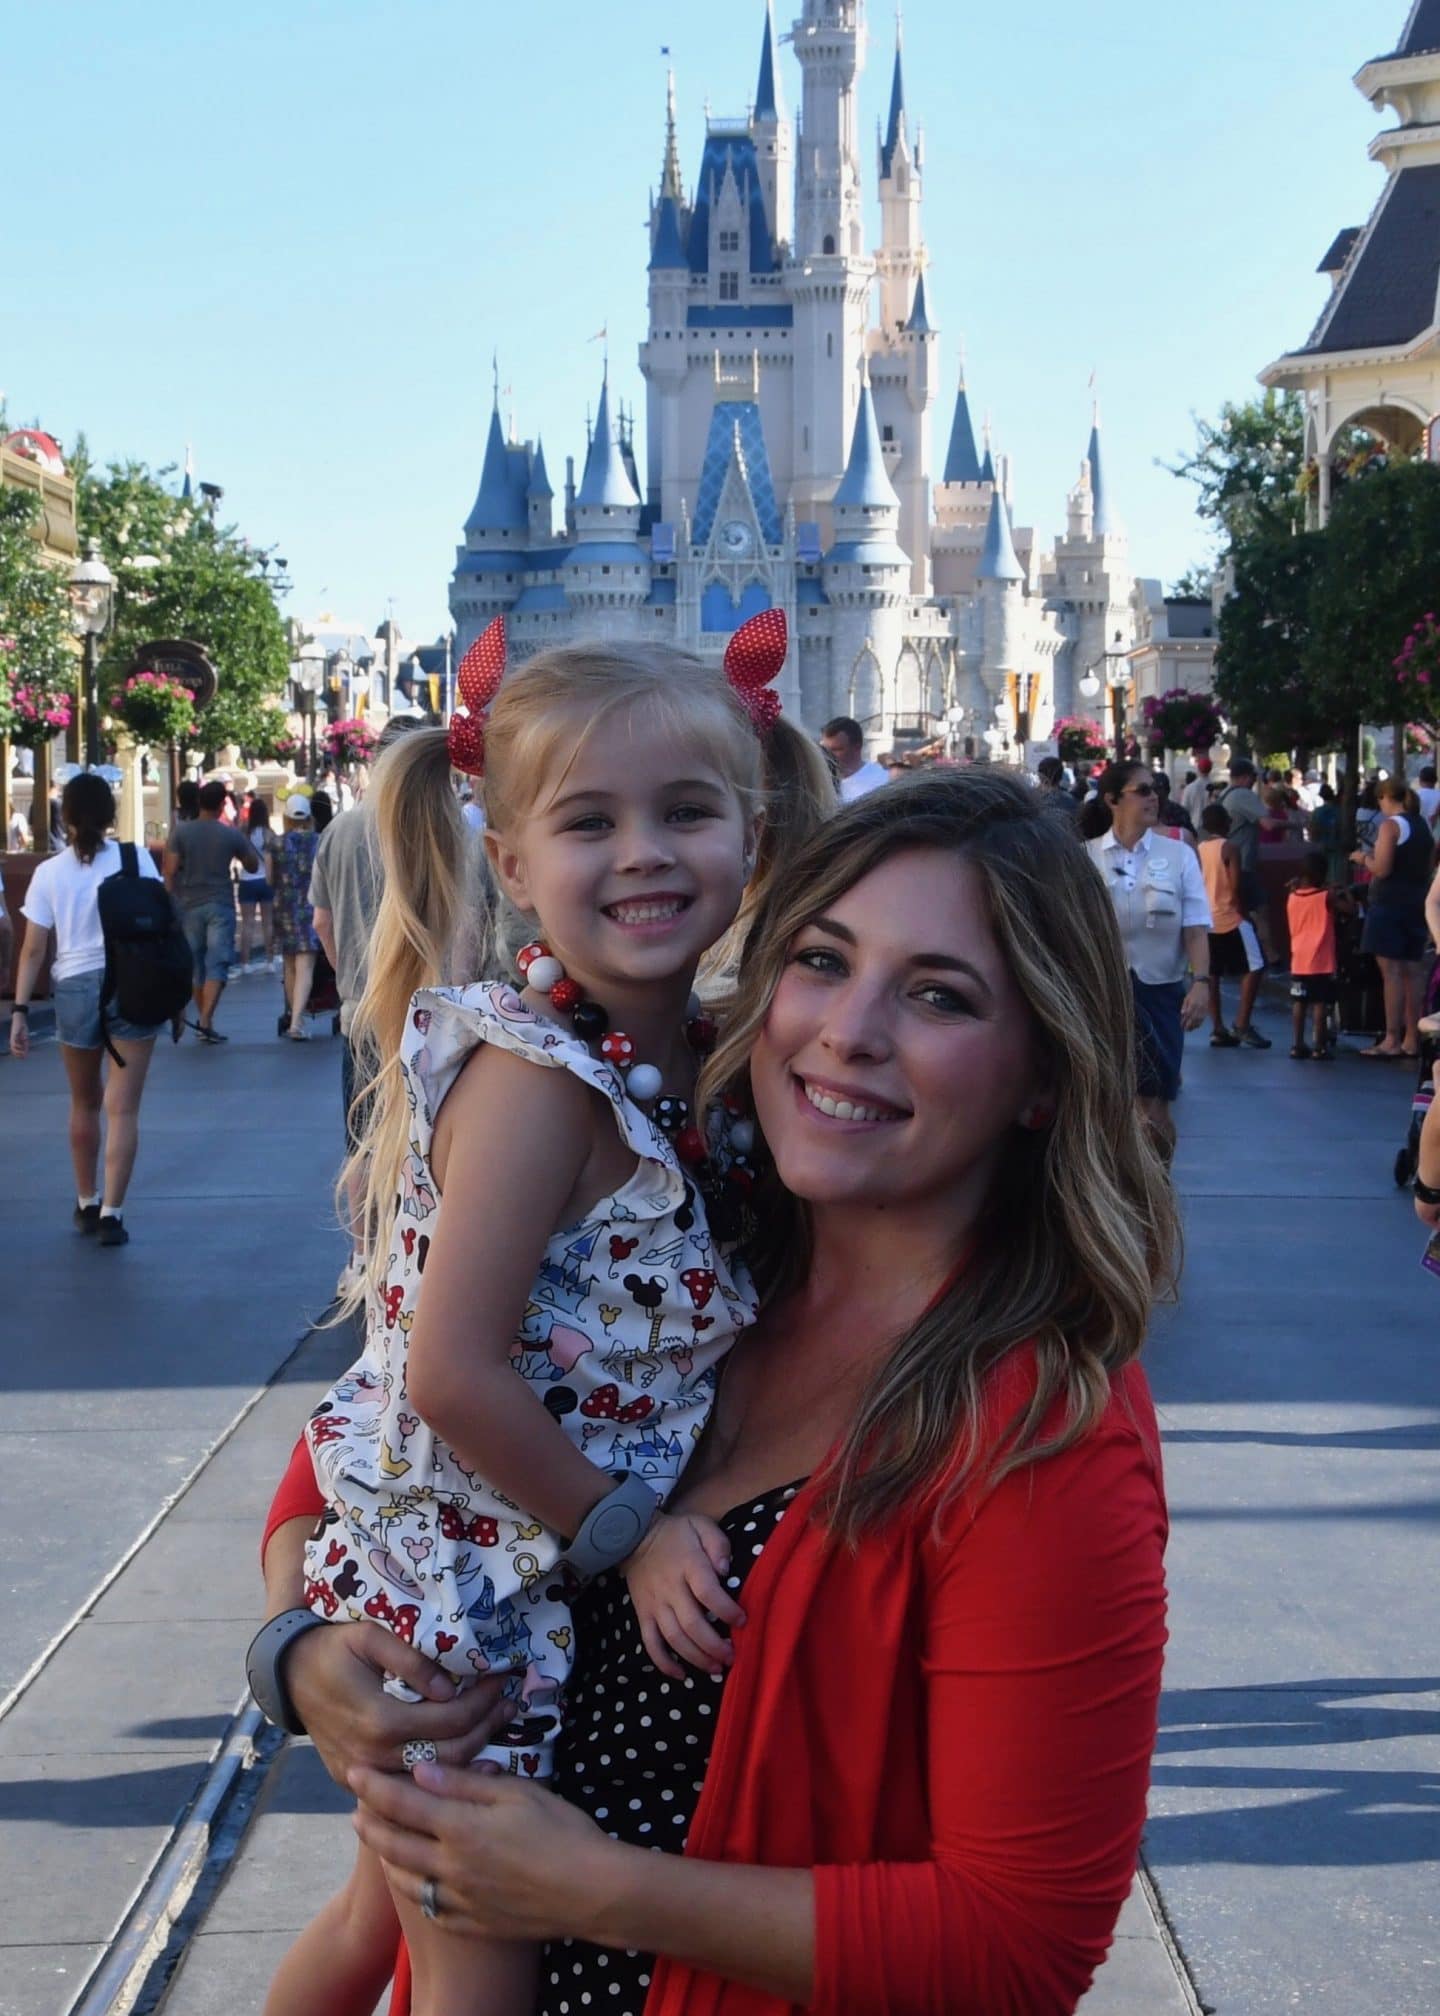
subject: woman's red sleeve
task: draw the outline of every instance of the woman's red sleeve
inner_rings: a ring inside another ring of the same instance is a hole
[[[1072,1451],[1010,1475],[971,1515],[953,1521],[932,1582],[924,1648],[928,1708],[930,1861],[816,1869],[817,2016],[1069,2016],[1106,1953],[1136,1868],[1156,1729],[1165,1631],[1163,1561],[1166,1526],[1158,1459],[1115,1403],[1096,1435]]]
[[[262,1563],[271,1538],[279,1526],[301,1516],[316,1521],[325,1510],[325,1502],[316,1482],[309,1447],[302,1432],[293,1450],[286,1470],[277,1489],[268,1512],[260,1549]]]

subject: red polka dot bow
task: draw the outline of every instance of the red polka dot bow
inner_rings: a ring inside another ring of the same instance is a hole
[[[723,660],[727,679],[748,711],[759,735],[763,736],[780,716],[781,702],[771,685],[784,665],[788,646],[788,626],[783,610],[773,608],[761,612],[742,625],[732,636]]]
[[[449,754],[453,768],[475,777],[485,774],[485,717],[504,676],[507,645],[505,618],[498,615],[462,657],[457,673],[458,703],[449,726]]]

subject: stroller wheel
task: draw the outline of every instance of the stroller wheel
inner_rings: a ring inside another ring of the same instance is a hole
[[[1395,1159],[1393,1171],[1394,1181],[1397,1187],[1406,1188],[1411,1183],[1415,1170],[1414,1159],[1408,1146],[1398,1151]]]

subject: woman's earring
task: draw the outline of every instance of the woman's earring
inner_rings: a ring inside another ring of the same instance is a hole
[[[1025,1109],[1020,1117],[1020,1125],[1028,1131],[1041,1132],[1053,1126],[1056,1116],[1055,1106],[1048,1100],[1038,1100]]]

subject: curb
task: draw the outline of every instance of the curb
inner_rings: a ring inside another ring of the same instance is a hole
[[[242,1843],[252,1811],[269,1773],[287,1743],[284,1733],[266,1722],[248,1691],[240,1700],[217,1755],[111,1945],[71,2006],[68,2016],[144,2016],[159,2005],[192,1936]]]

